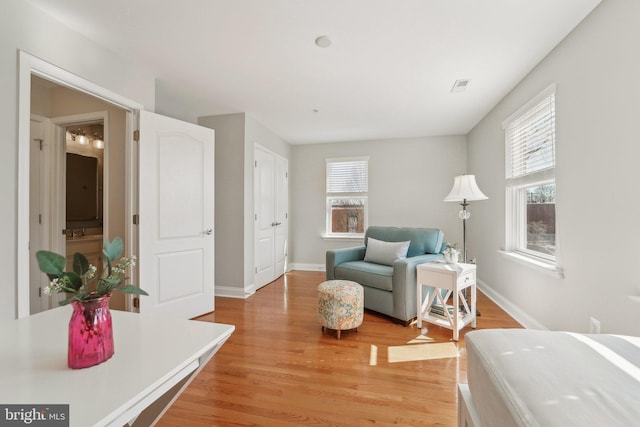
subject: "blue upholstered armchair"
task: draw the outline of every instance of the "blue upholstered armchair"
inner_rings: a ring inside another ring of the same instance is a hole
[[[444,248],[443,241],[444,235],[439,229],[423,228],[404,228],[374,226],[367,228],[364,241],[365,245],[351,248],[329,250],[326,254],[326,280],[338,279],[355,281],[364,287],[364,304],[365,308],[387,315],[406,326],[417,316],[416,275],[416,266],[423,263],[443,259],[441,252]],[[407,257],[398,257],[404,251]]]

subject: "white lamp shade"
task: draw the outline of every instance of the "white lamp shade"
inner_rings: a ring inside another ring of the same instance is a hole
[[[449,194],[445,197],[444,201],[449,202],[457,202],[467,200],[467,201],[484,200],[489,198],[484,195],[478,187],[476,183],[474,175],[460,175],[455,177],[453,186]]]

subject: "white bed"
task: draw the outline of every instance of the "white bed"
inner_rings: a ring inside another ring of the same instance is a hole
[[[640,338],[605,334],[591,335],[561,332],[514,329],[493,329],[468,332],[465,337],[468,365],[467,370],[468,384],[459,384],[459,426],[491,427],[516,426],[640,426]]]

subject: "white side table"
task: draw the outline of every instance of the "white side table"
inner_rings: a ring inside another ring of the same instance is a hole
[[[423,321],[445,327],[453,331],[453,340],[458,342],[460,330],[470,323],[474,329],[476,325],[476,265],[463,263],[453,264],[437,263],[424,263],[417,266],[417,327],[421,329]],[[423,286],[430,286],[434,289],[423,303],[422,297]],[[471,298],[471,305],[469,306],[462,292],[465,288],[470,288]],[[436,315],[431,311],[434,304],[444,308],[442,315]],[[454,297],[449,310],[446,303],[450,296]],[[460,309],[460,303],[464,308],[464,313]],[[422,333],[427,333],[425,327]]]

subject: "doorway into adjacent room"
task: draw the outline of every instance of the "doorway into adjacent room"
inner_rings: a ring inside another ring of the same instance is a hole
[[[43,290],[48,284],[47,276],[39,271],[35,255],[38,250],[48,250],[65,255],[71,260],[74,252],[83,253],[99,270],[102,266],[102,252],[103,236],[125,236],[125,204],[126,184],[124,179],[126,144],[126,117],[127,111],[90,95],[55,83],[32,74],[31,81],[30,189],[29,242],[29,310],[30,314],[56,307],[63,297],[44,295]],[[126,302],[122,294],[116,292],[111,299],[111,308],[125,310]],[[66,268],[71,269],[71,261]]]
[[[143,300],[117,293],[112,294],[110,307],[144,313],[159,312],[183,318],[192,318],[213,311],[214,307],[214,132],[210,129],[144,111],[143,106],[47,62],[21,51],[19,55],[17,264],[17,318],[32,314],[30,289],[32,277],[44,276],[30,272],[30,263],[38,246],[60,253],[67,253],[66,186],[60,183],[66,180],[67,132],[77,138],[96,132],[90,128],[102,121],[104,134],[102,233],[112,239],[117,236],[123,237],[125,255],[138,255],[141,264],[132,269],[130,276],[132,284],[141,286],[150,296]],[[76,239],[86,238],[89,226],[99,224],[90,212],[91,219],[81,217],[71,233]],[[88,190],[84,200],[91,205],[101,197]],[[38,300],[34,300],[34,312],[53,307]],[[32,145],[42,146],[42,153],[31,157]],[[166,242],[179,242],[180,246],[167,247]],[[38,207],[30,198],[44,201]],[[31,184],[39,186],[37,190],[30,191]],[[35,236],[42,237],[39,242],[31,241]],[[191,207],[188,213],[183,212],[186,205]],[[41,86],[31,84],[39,79]],[[45,230],[30,230],[42,226]]]

